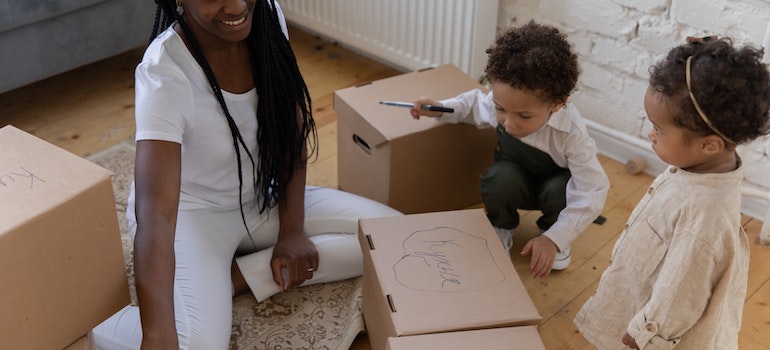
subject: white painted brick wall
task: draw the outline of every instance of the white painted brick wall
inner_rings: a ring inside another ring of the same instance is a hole
[[[498,30],[525,24],[532,19],[542,23],[556,26],[568,35],[580,58],[582,73],[577,90],[571,99],[588,119],[633,137],[645,140],[650,127],[646,119],[642,103],[648,80],[648,68],[673,47],[683,42],[685,37],[715,34],[732,38],[739,45],[761,46],[770,20],[770,0],[500,0],[500,10],[498,16]],[[770,137],[765,137],[740,148],[746,164],[746,182],[770,192]]]
[[[622,6],[630,8],[630,9],[644,13],[659,13],[663,10],[668,6],[669,2],[668,0],[618,0],[614,2]]]

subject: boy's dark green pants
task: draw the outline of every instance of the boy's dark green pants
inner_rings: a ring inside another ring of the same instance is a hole
[[[547,153],[526,144],[497,127],[498,145],[495,151],[495,162],[480,178],[480,187],[488,218],[494,226],[506,229],[513,229],[519,225],[519,215],[516,209],[533,210],[542,210],[542,215],[537,221],[537,225],[541,230],[546,230],[556,222],[559,214],[566,206],[566,185],[571,176],[569,170],[558,166]]]

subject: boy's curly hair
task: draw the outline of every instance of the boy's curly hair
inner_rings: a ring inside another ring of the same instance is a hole
[[[770,76],[767,68],[761,61],[762,51],[748,46],[737,49],[729,38],[724,38],[690,43],[673,48],[665,58],[650,68],[650,84],[654,90],[664,95],[678,112],[674,119],[673,123],[698,135],[716,134],[700,117],[690,97],[686,83],[686,59],[691,56],[691,89],[697,103],[716,129],[736,144],[746,143],[770,132]]]
[[[539,24],[531,21],[527,24],[517,28],[511,28],[497,38],[496,42],[486,50],[488,61],[485,71],[487,80],[491,82],[505,82],[514,88],[532,91],[547,102],[564,102],[575,88],[580,72],[577,57],[571,50],[571,45],[566,39],[566,34],[561,33],[557,28]]]

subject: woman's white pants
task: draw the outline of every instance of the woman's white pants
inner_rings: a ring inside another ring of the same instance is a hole
[[[279,292],[270,267],[272,247],[276,242],[279,228],[278,209],[274,208],[260,215],[257,205],[248,202],[244,207],[251,238],[246,233],[239,208],[227,211],[189,210],[178,212],[175,246],[176,265],[174,287],[175,316],[180,349],[227,349],[231,334],[232,312],[232,296],[231,265],[235,255],[238,266],[257,300],[261,301]],[[401,213],[381,203],[352,194],[328,188],[307,187],[305,197],[305,232],[316,245],[319,256],[319,268],[304,285],[340,280],[360,276],[362,272],[362,256],[357,238],[358,220],[364,218],[395,216]],[[142,333],[138,307],[132,305],[126,307],[95,328],[94,335],[98,349],[140,349]],[[128,203],[129,229],[132,235],[136,232],[132,203]]]

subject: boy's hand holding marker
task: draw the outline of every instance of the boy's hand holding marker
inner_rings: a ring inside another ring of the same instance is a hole
[[[413,103],[390,101],[380,101],[380,104],[398,107],[410,108],[410,113],[414,119],[419,119],[420,116],[435,117],[440,117],[444,112],[453,113],[455,109],[444,107],[439,103],[426,97],[421,97]]]

